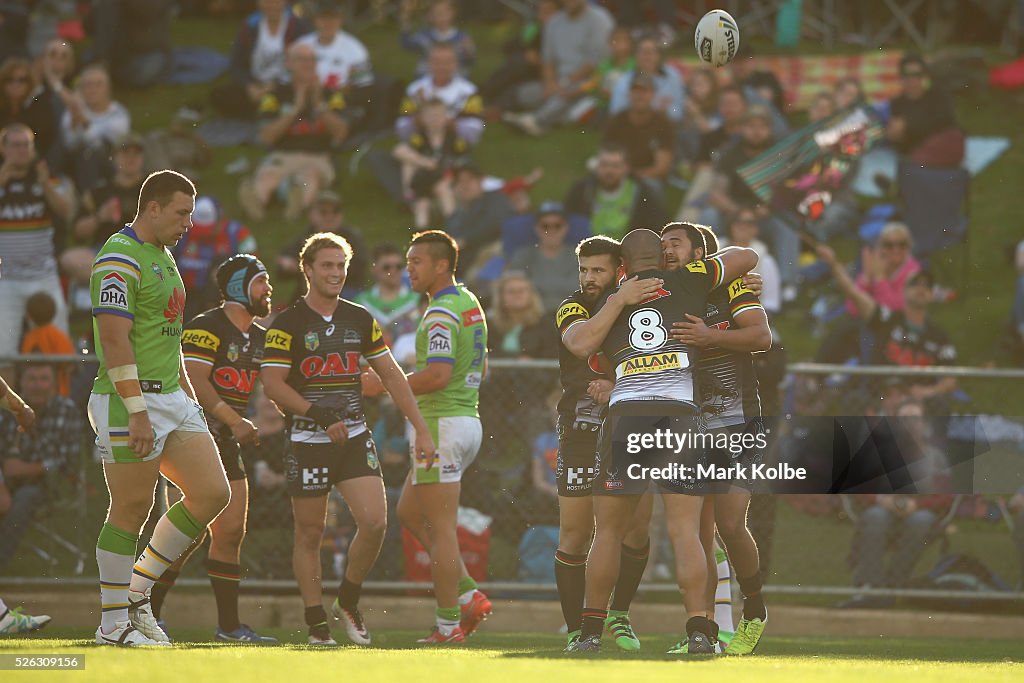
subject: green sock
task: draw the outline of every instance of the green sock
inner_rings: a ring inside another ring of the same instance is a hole
[[[458,585],[458,593],[461,595],[478,588],[477,582],[471,577],[466,576],[460,579]]]
[[[608,610],[608,618],[610,619],[628,616],[628,610]]]

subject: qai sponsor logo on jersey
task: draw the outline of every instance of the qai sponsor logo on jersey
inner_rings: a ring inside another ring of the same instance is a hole
[[[233,392],[247,396],[252,392],[259,372],[255,370],[240,370],[233,367],[225,366],[216,369],[213,373],[214,384],[220,389]]]
[[[452,348],[451,343],[452,338],[450,329],[445,325],[441,323],[435,323],[428,328],[428,353],[451,353]]]
[[[359,362],[360,354],[356,352],[347,352],[343,354],[332,352],[323,357],[319,356],[309,356],[302,361],[300,369],[304,377],[309,378],[317,376],[325,377],[359,375]]]
[[[116,272],[112,272],[101,278],[100,287],[99,307],[105,307],[118,308],[124,310],[128,310],[127,292],[128,291],[126,279]]]

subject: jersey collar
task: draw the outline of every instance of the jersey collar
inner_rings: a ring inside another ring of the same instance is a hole
[[[144,244],[143,240],[140,239],[137,234],[131,226],[126,224],[124,228],[118,232],[125,235],[136,241],[140,244]]]
[[[432,298],[436,298],[435,299],[448,294],[454,294],[458,296],[459,292],[458,288],[460,283],[456,283],[455,285],[447,287],[443,289],[438,291]]]

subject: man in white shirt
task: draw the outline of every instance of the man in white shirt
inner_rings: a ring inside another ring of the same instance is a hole
[[[299,38],[298,42],[311,45],[316,53],[318,74],[322,84],[329,89],[347,91],[351,89],[372,85],[374,81],[369,53],[363,43],[351,34],[342,30],[344,18],[340,5],[334,0],[323,0],[316,5],[314,17],[315,32]]]
[[[458,61],[455,49],[451,45],[439,44],[431,48],[428,58],[428,75],[411,83],[406,90],[406,96],[402,104],[401,114],[396,123],[396,132],[402,140],[407,140],[413,133],[415,126],[415,114],[421,105],[432,99],[439,99],[447,105],[449,114],[454,120],[457,134],[470,144],[477,144],[482,134],[485,125],[481,117],[483,110],[482,100],[475,84],[458,74]]]

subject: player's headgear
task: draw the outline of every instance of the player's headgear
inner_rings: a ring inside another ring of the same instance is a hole
[[[257,309],[250,297],[250,287],[253,280],[258,276],[267,274],[267,270],[264,264],[255,256],[248,254],[239,254],[229,258],[217,268],[216,279],[219,291],[224,300],[244,305],[249,313],[256,315],[261,312]]]

